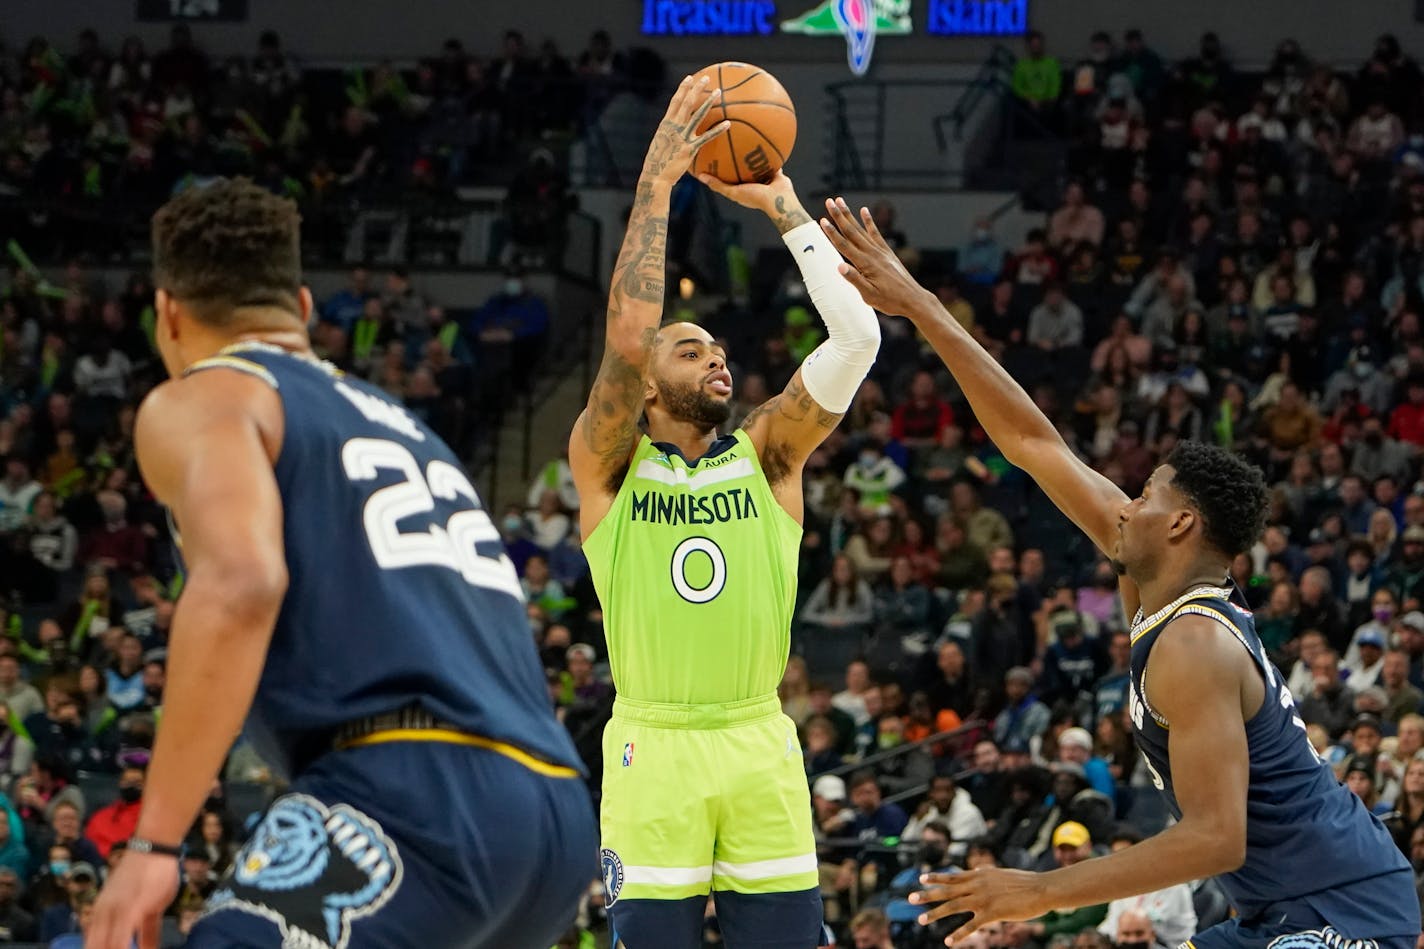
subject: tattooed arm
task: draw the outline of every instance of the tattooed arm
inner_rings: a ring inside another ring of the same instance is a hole
[[[695,84],[689,76],[680,83],[646,155],[624,241],[613,274],[607,312],[604,356],[585,408],[574,427],[569,444],[569,460],[581,502],[580,516],[583,536],[587,537],[607,512],[618,489],[617,483],[637,443],[644,402],[645,376],[664,302],[666,239],[671,188],[688,168],[702,144],[727,130],[725,120],[699,136],[695,131],[720,94],[720,90],[708,90],[706,77]]]

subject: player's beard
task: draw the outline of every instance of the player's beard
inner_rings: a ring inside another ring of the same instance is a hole
[[[731,414],[730,400],[718,400],[707,394],[701,383],[684,383],[658,379],[657,384],[658,393],[668,414],[679,420],[701,425],[711,429],[719,427],[729,419]]]

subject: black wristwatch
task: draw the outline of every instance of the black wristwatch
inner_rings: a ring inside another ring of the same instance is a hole
[[[141,837],[130,837],[126,844],[126,853],[153,854],[178,858],[182,856],[184,851],[182,846],[174,846],[158,843]]]

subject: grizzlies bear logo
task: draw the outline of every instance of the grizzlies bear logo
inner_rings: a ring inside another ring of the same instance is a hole
[[[378,911],[398,889],[404,870],[395,847],[375,820],[347,805],[329,807],[306,795],[287,795],[276,801],[238,854],[227,878],[209,900],[208,912],[235,909],[262,916],[276,923],[282,934],[284,947],[308,949],[347,949],[353,921]]]
[[[1341,935],[1330,926],[1323,929],[1284,935],[1275,938],[1268,944],[1268,949],[1378,949],[1378,943],[1374,940],[1352,940]]]

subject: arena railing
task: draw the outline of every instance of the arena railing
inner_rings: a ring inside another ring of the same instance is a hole
[[[936,745],[962,742],[972,732],[986,728],[990,723],[984,720],[972,719],[951,730],[938,732],[916,741],[903,744],[865,757],[855,762],[810,775],[808,779],[813,785],[818,778],[828,775],[842,777],[866,769],[875,770],[877,765],[902,757],[918,749],[926,749]],[[888,801],[897,801],[923,795],[928,789],[928,784],[915,788],[910,788],[884,799]],[[956,774],[956,776],[975,773],[973,768]]]
[[[517,210],[501,199],[461,197],[457,194],[418,195],[392,190],[375,190],[361,196],[345,195],[339,199],[299,201],[303,215],[303,255],[305,266],[342,267],[364,262],[377,266],[405,266],[412,270],[498,270],[514,251],[545,250],[545,259],[523,252],[520,256],[557,275],[591,284],[599,282],[602,226],[594,216],[578,211],[552,216],[545,228],[550,232],[545,246],[531,245],[526,231],[516,220]],[[98,198],[0,195],[0,232],[16,239],[39,265],[57,264],[83,254],[98,262],[122,266],[144,266],[150,262],[149,222],[159,203],[117,195]]]

